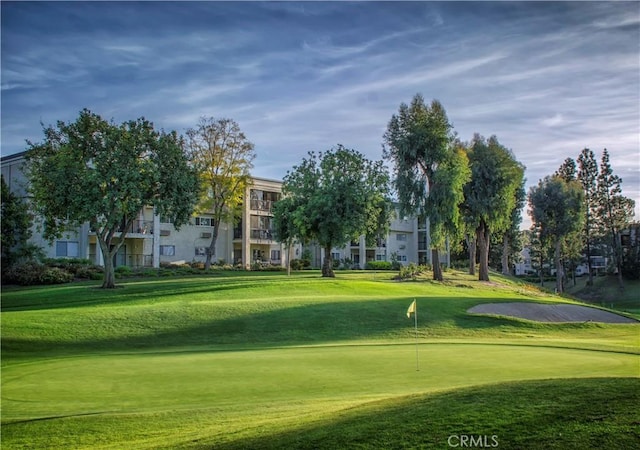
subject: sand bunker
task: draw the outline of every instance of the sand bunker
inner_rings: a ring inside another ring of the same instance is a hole
[[[549,304],[518,302],[511,303],[498,303],[482,304],[471,308],[466,312],[476,314],[486,314],[508,316],[542,322],[584,322],[621,323],[638,323],[637,320],[606,311],[595,308],[570,304]]]

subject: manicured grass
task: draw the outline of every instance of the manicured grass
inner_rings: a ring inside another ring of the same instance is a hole
[[[4,290],[2,300],[2,448],[327,448],[446,448],[448,434],[498,434],[501,448],[568,448],[567,443],[601,443],[600,448],[623,448],[639,439],[629,431],[639,419],[631,400],[637,401],[640,370],[639,325],[573,324],[544,324],[505,318],[467,315],[467,308],[488,301],[562,301],[515,281],[495,276],[493,283],[480,283],[463,274],[449,271],[447,283],[390,281],[390,273],[340,273],[337,280],[320,280],[316,273],[302,273],[290,278],[280,274],[219,274],[207,277],[126,281],[121,289],[103,291],[88,283],[52,287]],[[413,321],[406,318],[406,309],[413,299],[418,298],[418,371]],[[620,438],[625,446],[612,445]]]

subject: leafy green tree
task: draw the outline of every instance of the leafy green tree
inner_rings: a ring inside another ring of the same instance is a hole
[[[206,212],[212,214],[212,237],[209,245],[206,250],[205,270],[210,268],[212,260],[215,256],[215,248],[221,222],[235,223],[240,215],[246,189],[251,181],[250,171],[253,167],[252,162],[255,158],[254,146],[246,137],[236,122],[230,119],[219,119],[202,117],[196,127],[187,130],[187,146],[190,158],[198,171],[200,183],[200,196],[197,207],[197,212]]]
[[[439,257],[439,249],[443,247],[447,236],[460,234],[463,229],[459,206],[463,199],[462,189],[469,177],[468,161],[462,146],[456,143],[452,129],[443,106],[435,99],[427,106],[421,94],[416,94],[409,105],[402,103],[397,114],[393,115],[384,134],[384,157],[394,163],[394,177],[393,182],[400,202],[400,214],[405,215],[428,215],[432,255],[433,279],[443,281]]]
[[[291,267],[291,252],[296,236],[296,232],[295,221],[296,211],[298,207],[295,203],[293,198],[289,197],[285,197],[274,204],[272,210],[274,215],[273,220],[273,227],[276,239],[281,242],[284,243],[287,250],[287,274],[290,275]]]
[[[157,214],[170,218],[177,228],[188,221],[197,197],[197,177],[184,152],[182,139],[174,132],[168,133],[155,131],[152,124],[143,118],[116,125],[85,109],[74,122],[66,123],[59,121],[56,127],[51,126],[44,128],[44,142],[37,144],[28,142],[27,170],[34,209],[43,222],[45,238],[52,241],[70,227],[76,227],[87,222],[95,233],[105,264],[103,288],[115,288],[114,257],[124,243],[127,232],[145,205],[153,205]]]
[[[494,135],[487,140],[481,136],[475,135],[468,153],[471,167],[471,180],[464,188],[464,206],[468,220],[472,220],[475,230],[480,259],[479,280],[484,281],[489,281],[489,256],[491,233],[503,234],[514,226],[518,212],[513,211],[519,207],[519,196],[524,182],[524,166],[517,162],[512,152],[500,144]],[[506,264],[508,271],[508,260]]]
[[[334,277],[331,249],[342,246],[364,234],[368,243],[372,243],[379,234],[386,233],[392,212],[389,194],[389,177],[383,163],[369,161],[360,153],[338,145],[336,149],[317,154],[313,152],[285,176],[283,184],[284,203],[274,211],[278,232],[282,239],[296,239],[302,242],[316,241],[324,250],[324,260],[322,270],[322,277]]]
[[[11,192],[3,177],[1,177],[1,213],[0,220],[1,224],[0,245],[3,270],[13,265],[21,259],[33,257],[38,252],[38,248],[28,242],[32,234],[31,228],[32,218],[27,205],[20,197]]]
[[[562,245],[566,238],[581,229],[582,225],[584,195],[580,184],[576,181],[567,182],[559,176],[549,176],[531,188],[528,196],[532,221],[539,230],[539,238],[542,243],[553,243],[556,272],[556,289],[559,294],[563,291]]]
[[[578,158],[578,170],[577,177],[582,185],[585,199],[584,218],[584,226],[582,234],[582,239],[584,244],[588,269],[588,286],[593,285],[593,274],[591,257],[594,239],[594,235],[597,231],[596,227],[597,209],[597,192],[598,166],[593,152],[589,148],[584,148]]]
[[[624,288],[622,273],[622,265],[623,255],[620,232],[627,227],[633,218],[635,203],[633,200],[623,196],[621,186],[622,181],[620,177],[614,174],[610,164],[608,151],[604,149],[600,166],[600,172],[597,178],[597,215],[600,229],[602,233],[609,236],[612,254],[617,273],[620,290]]]

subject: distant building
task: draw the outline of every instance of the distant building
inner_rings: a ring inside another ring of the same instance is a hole
[[[140,210],[138,217],[127,231],[124,244],[114,259],[114,266],[146,267],[159,267],[161,263],[187,263],[200,261],[204,262],[213,231],[211,214],[203,213],[194,217],[177,231],[170,221],[157,215],[151,205]],[[215,258],[224,262],[249,268],[254,264],[286,266],[286,247],[274,238],[272,206],[282,197],[282,181],[254,177],[244,196],[248,201],[244,203],[241,218],[237,224],[221,223],[216,245]],[[335,260],[350,260],[354,267],[365,268],[367,261],[390,261],[394,258],[402,264],[430,262],[427,220],[413,217],[397,217],[391,220],[389,233],[379,238],[373,247],[367,247],[364,236],[343,248],[333,249],[332,255]],[[65,233],[61,238],[49,243],[35,227],[31,241],[43,249],[47,258],[85,258],[100,266],[104,264],[95,233],[88,223]],[[11,191],[27,200],[27,180],[24,174],[25,152],[1,158],[2,174]],[[321,267],[324,254],[314,246],[308,246],[312,254],[312,266]],[[297,244],[292,250],[292,258],[300,258],[303,247]],[[448,264],[448,253],[443,262]]]

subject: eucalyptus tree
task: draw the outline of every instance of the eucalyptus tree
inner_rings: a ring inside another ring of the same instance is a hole
[[[479,281],[489,281],[489,252],[491,233],[503,234],[518,224],[519,211],[523,203],[521,198],[524,179],[524,166],[516,160],[512,152],[501,144],[494,135],[488,139],[476,134],[472,142],[468,152],[471,169],[471,180],[464,188],[464,206],[467,223],[472,223],[475,230],[476,239],[480,258]],[[504,264],[508,269],[508,260]]]
[[[144,206],[154,206],[156,214],[169,218],[177,228],[189,220],[196,202],[198,188],[196,174],[189,164],[181,138],[174,132],[155,131],[151,122],[141,118],[116,125],[85,109],[74,122],[66,123],[59,121],[57,125],[44,128],[44,141],[36,144],[29,142],[26,156],[30,195],[35,212],[42,221],[44,237],[52,241],[71,227],[77,227],[87,222],[94,231],[104,259],[104,273],[103,288],[115,288],[113,258],[124,243],[128,231]]]
[[[580,184],[576,181],[566,181],[558,175],[548,176],[530,189],[528,198],[533,226],[538,229],[538,237],[543,245],[551,243],[555,251],[554,255],[556,272],[556,289],[559,294],[563,291],[562,245],[566,238],[582,228],[583,206],[584,195]]]
[[[359,152],[338,145],[335,149],[320,153],[310,152],[302,162],[287,173],[283,181],[284,203],[274,211],[278,232],[282,239],[296,239],[302,242],[316,241],[324,250],[324,260],[322,270],[322,277],[334,277],[331,249],[342,246],[364,234],[368,243],[372,244],[379,235],[387,232],[392,211],[391,207],[389,179],[388,173],[381,161],[374,162],[367,159]]]
[[[384,157],[393,163],[393,183],[399,199],[401,215],[428,216],[432,256],[433,276],[435,280],[443,280],[439,257],[439,249],[445,245],[447,235],[459,235],[462,229],[462,219],[458,205],[463,201],[462,188],[469,178],[468,160],[462,146],[456,143],[454,134],[444,108],[438,100],[433,100],[430,105],[426,105],[421,94],[416,94],[409,105],[401,103],[397,114],[394,114],[388,124],[384,137],[383,152]]]
[[[596,230],[597,206],[597,196],[598,165],[594,154],[589,148],[584,148],[578,157],[578,170],[577,177],[583,188],[585,203],[584,214],[584,225],[582,237],[585,248],[588,271],[588,285],[593,285],[593,276],[591,256],[592,254],[592,246],[594,239],[594,234],[598,231]]]
[[[206,249],[205,269],[209,269],[214,256],[221,222],[234,223],[240,215],[246,189],[251,181],[250,171],[253,167],[252,163],[255,158],[254,145],[246,137],[236,122],[227,118],[217,119],[210,117],[202,117],[196,126],[187,130],[187,146],[190,158],[198,171],[200,184],[200,195],[196,212],[211,214],[212,236],[209,245]]]
[[[609,237],[611,245],[614,262],[617,272],[618,280],[620,289],[623,289],[622,266],[623,253],[622,249],[620,232],[627,227],[633,218],[635,203],[633,200],[623,196],[621,186],[622,181],[620,177],[614,174],[609,159],[608,151],[604,149],[601,161],[599,174],[597,178],[597,196],[596,200],[597,208],[597,218],[601,232]]]

